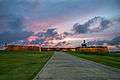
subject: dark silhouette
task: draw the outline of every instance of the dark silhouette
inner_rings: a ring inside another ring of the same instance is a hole
[[[83,47],[87,47],[87,44],[85,40],[84,40],[82,44],[80,45]]]

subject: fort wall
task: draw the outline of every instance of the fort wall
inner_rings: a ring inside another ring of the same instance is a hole
[[[28,46],[14,45],[8,45],[6,49],[8,51],[62,51],[66,52],[69,51],[73,51],[86,52],[94,52],[92,53],[99,52],[108,52],[108,48],[103,46],[93,47],[83,47],[69,48],[44,48],[36,46]]]

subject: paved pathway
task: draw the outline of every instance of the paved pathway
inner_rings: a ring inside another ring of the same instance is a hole
[[[38,74],[35,78],[34,80],[120,80],[120,70],[114,69],[110,67],[96,63],[94,62],[80,59],[71,55],[60,52],[55,52],[55,53],[51,59],[50,59],[46,65]]]

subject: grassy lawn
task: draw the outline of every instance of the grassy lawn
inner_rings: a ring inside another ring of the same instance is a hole
[[[94,53],[95,54],[91,53],[87,53],[77,52],[68,52],[71,54],[80,58],[83,58],[89,60],[94,61],[98,63],[99,63],[110,66],[117,68],[119,68],[120,70],[120,54],[116,54],[112,53],[113,54],[103,53],[104,54],[100,53],[102,54],[98,53],[100,54]]]
[[[51,52],[12,52],[0,51],[0,80],[32,80],[36,75],[42,68],[48,60],[49,60],[53,53]]]

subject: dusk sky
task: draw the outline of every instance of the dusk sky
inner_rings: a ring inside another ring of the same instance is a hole
[[[99,16],[105,19],[110,20],[116,19],[120,19],[120,0],[0,0],[0,40],[9,40],[10,38],[13,39],[16,37],[19,37],[16,39],[20,39],[28,37],[33,34],[38,34],[36,33],[41,32],[46,30],[49,28],[54,27],[59,33],[66,32],[72,32],[73,25],[77,23],[82,24],[86,23],[89,20],[95,17]],[[120,32],[120,22],[118,21],[117,25],[113,26],[115,27],[110,26],[110,27],[102,31],[93,33],[89,32],[89,35],[88,33],[80,34],[82,36],[86,36],[86,37],[90,36],[90,37],[94,35],[95,37],[99,35],[104,37],[104,39],[106,35],[109,38],[114,37],[120,35],[119,30]],[[105,34],[105,36],[102,35]]]

